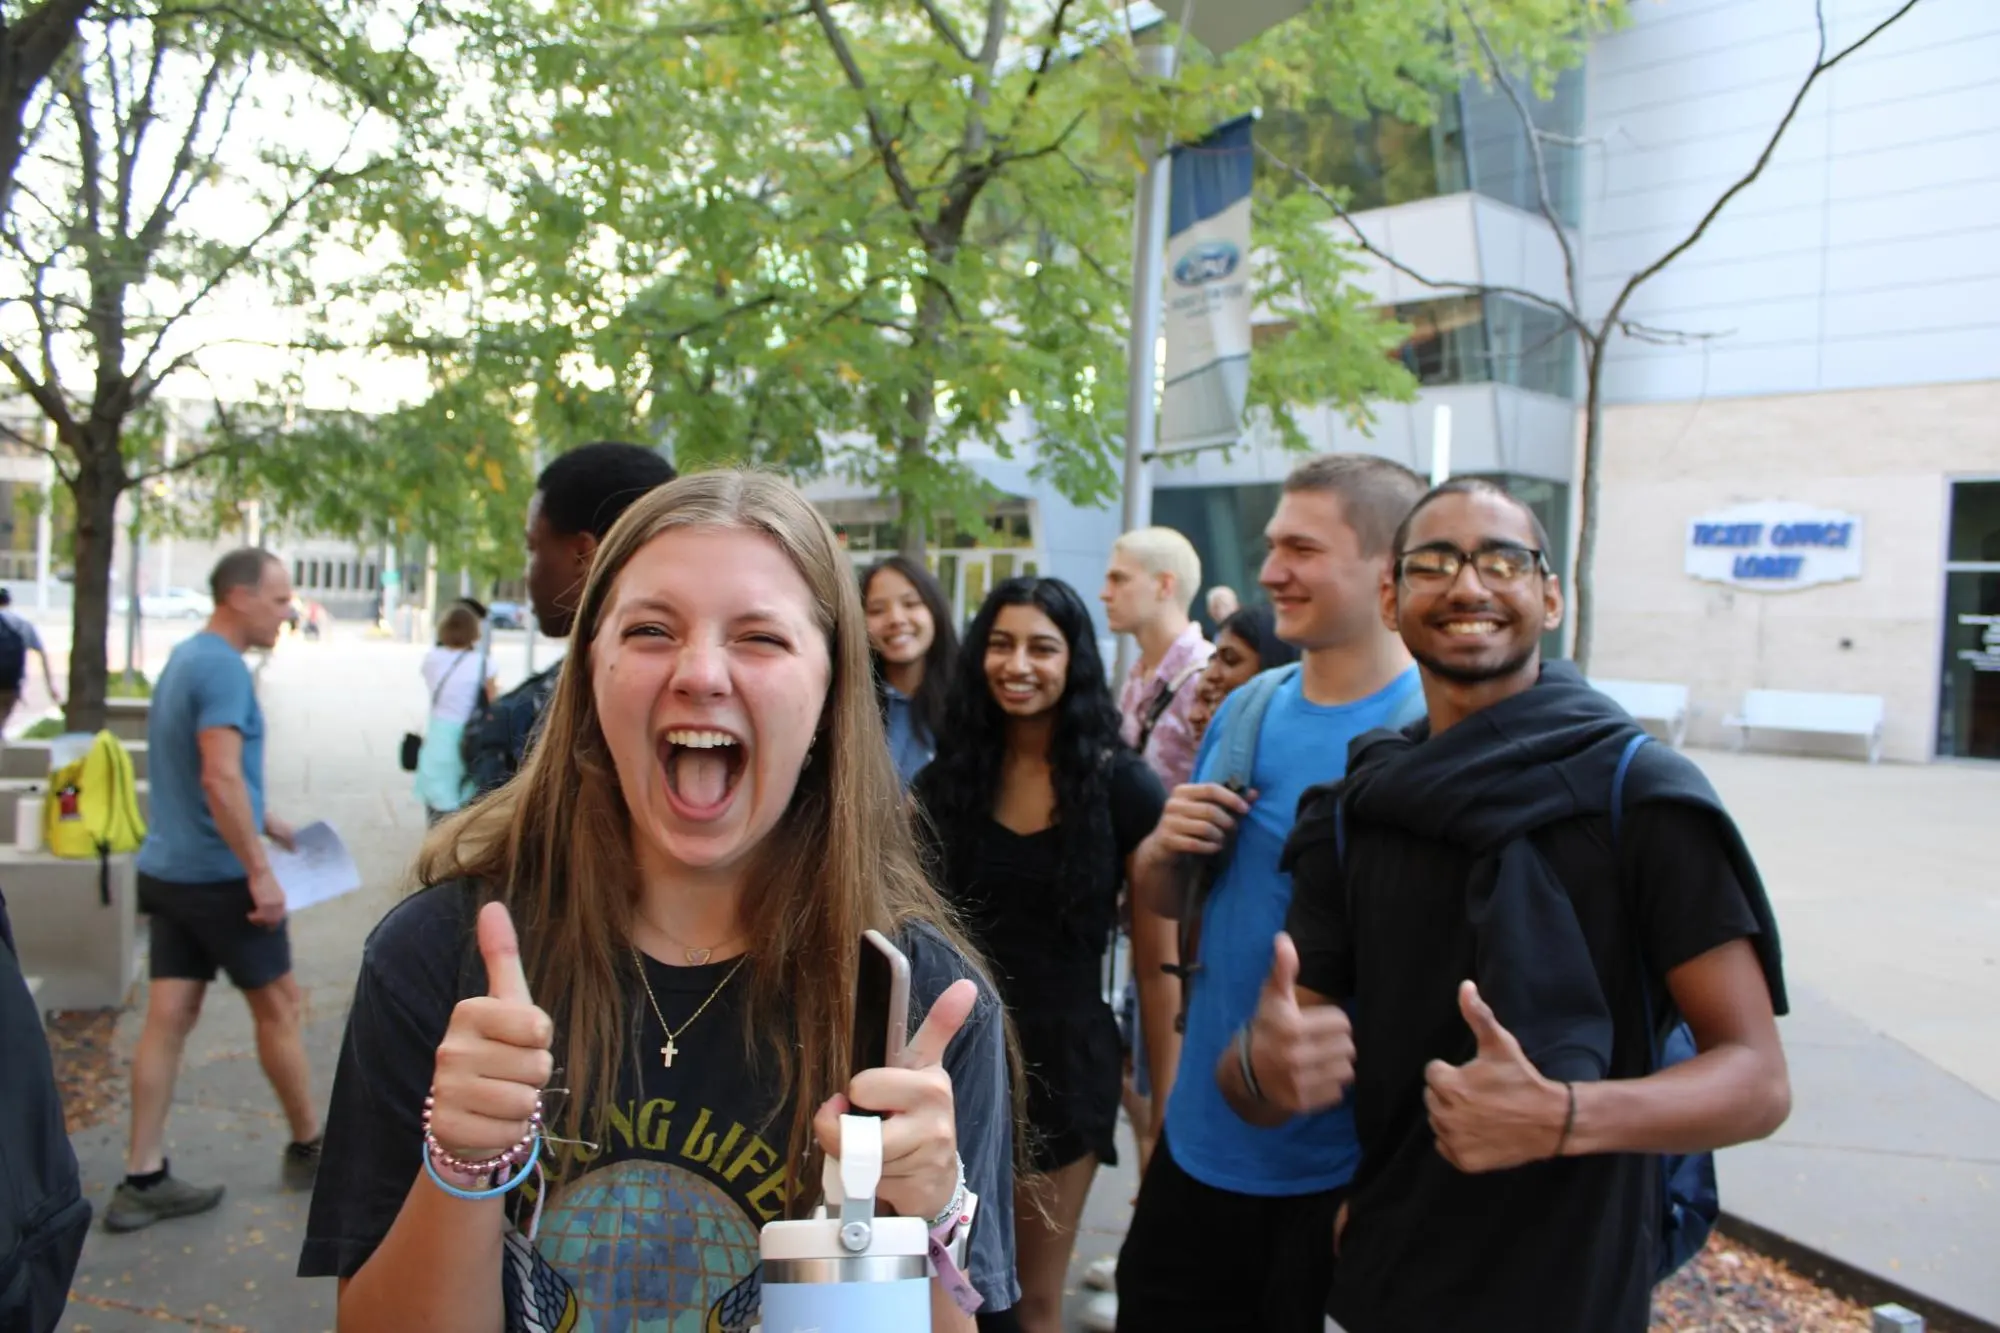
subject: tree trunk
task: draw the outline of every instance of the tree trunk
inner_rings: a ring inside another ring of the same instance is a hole
[[[1601,376],[1607,330],[1598,340],[1585,340],[1586,383],[1585,430],[1580,482],[1579,536],[1573,586],[1574,664],[1581,673],[1589,674],[1594,626],[1594,561],[1597,543],[1599,482],[1602,443]]]
[[[84,461],[71,488],[75,504],[73,611],[66,719],[67,730],[95,732],[104,725],[107,684],[107,648],[111,582],[116,530],[116,508],[123,484],[99,464]]]
[[[905,399],[905,429],[898,442],[897,492],[901,521],[900,555],[921,563],[927,558],[928,520],[936,499],[924,484],[925,474],[933,465],[928,453],[930,429],[936,418],[936,376],[926,373]],[[919,311],[911,351],[919,365],[930,365],[947,311],[947,302],[937,288],[928,290]]]
[[[929,500],[914,474],[928,465],[926,450],[930,420],[935,407],[923,410],[920,417],[913,403],[911,410],[916,424],[898,443],[899,462],[897,495],[900,519],[899,554],[920,564],[927,562]]]

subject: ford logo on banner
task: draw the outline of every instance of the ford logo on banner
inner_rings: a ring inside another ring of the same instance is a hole
[[[1181,258],[1173,267],[1173,277],[1179,285],[1191,287],[1226,278],[1235,271],[1240,260],[1240,252],[1232,242],[1221,240],[1212,240],[1196,246]]]

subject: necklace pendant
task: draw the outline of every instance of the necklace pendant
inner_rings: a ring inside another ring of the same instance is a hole
[[[678,1049],[673,1037],[669,1035],[667,1042],[660,1050],[662,1055],[664,1068],[671,1069],[675,1057],[678,1053]]]
[[[711,959],[713,948],[684,948],[684,954],[689,966],[700,966],[705,964]]]

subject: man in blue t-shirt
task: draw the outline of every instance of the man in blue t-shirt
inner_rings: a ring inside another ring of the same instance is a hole
[[[1135,855],[1136,890],[1161,910],[1176,909],[1184,857],[1228,855],[1204,903],[1180,1058],[1165,1101],[1164,1131],[1150,1162],[1118,1265],[1119,1328],[1152,1333],[1249,1327],[1264,1333],[1320,1333],[1332,1275],[1334,1218],[1359,1156],[1351,1115],[1343,1106],[1258,1129],[1232,1110],[1217,1084],[1218,1072],[1238,1061],[1239,1040],[1266,986],[1283,984],[1289,946],[1276,950],[1291,898],[1291,880],[1277,867],[1303,791],[1342,774],[1351,738],[1421,713],[1421,690],[1403,643],[1383,623],[1379,603],[1394,532],[1424,489],[1412,472],[1378,457],[1329,454],[1295,468],[1266,531],[1268,555],[1259,579],[1273,601],[1279,636],[1303,649],[1300,670],[1277,689],[1262,720],[1249,792],[1242,797],[1213,780],[1239,698],[1226,702],[1204,739],[1191,783],[1175,790],[1157,829]],[[1310,1016],[1332,1059],[1353,1058],[1342,1014]],[[1173,986],[1172,978],[1153,977],[1142,985]]]
[[[264,839],[291,847],[291,826],[264,810],[264,720],[243,654],[252,648],[272,649],[290,613],[293,590],[283,564],[265,550],[247,548],[224,556],[210,576],[215,609],[205,629],[175,648],[155,687],[149,713],[148,747],[151,801],[148,836],[138,856],[140,908],[150,914],[150,984],[145,1023],[132,1060],[132,1113],[128,1171],[104,1215],[108,1230],[127,1231],[216,1207],[224,1188],[195,1186],[171,1176],[165,1154],[165,1127],[184,1044],[196,1021],[208,983],[222,970],[245,996],[255,1021],[259,1059],[283,1106],[293,1140],[283,1153],[283,1179],[292,1188],[310,1188],[317,1170],[320,1132],[300,1030],[301,998],[292,973],[284,892],[272,871]]]

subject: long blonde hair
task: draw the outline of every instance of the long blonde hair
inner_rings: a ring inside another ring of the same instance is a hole
[[[828,525],[791,485],[758,472],[718,471],[689,476],[655,489],[630,507],[597,550],[538,741],[514,781],[435,829],[419,857],[419,878],[426,884],[470,877],[514,916],[531,991],[557,1023],[557,1062],[573,1095],[562,1117],[568,1136],[600,1142],[626,1052],[635,1045],[629,949],[637,888],[629,819],[591,688],[591,646],[612,587],[633,555],[662,534],[688,528],[745,530],[774,541],[806,580],[828,645],[831,673],[816,755],[802,771],[792,802],[754,859],[743,908],[751,948],[747,1054],[796,1097],[786,1160],[795,1172],[788,1208],[811,1202],[799,1183],[818,1179],[811,1114],[849,1081],[860,935],[870,928],[891,932],[910,922],[929,922],[970,960],[976,957],[919,867],[901,787],[890,760],[872,678],[864,617],[855,584]]]

